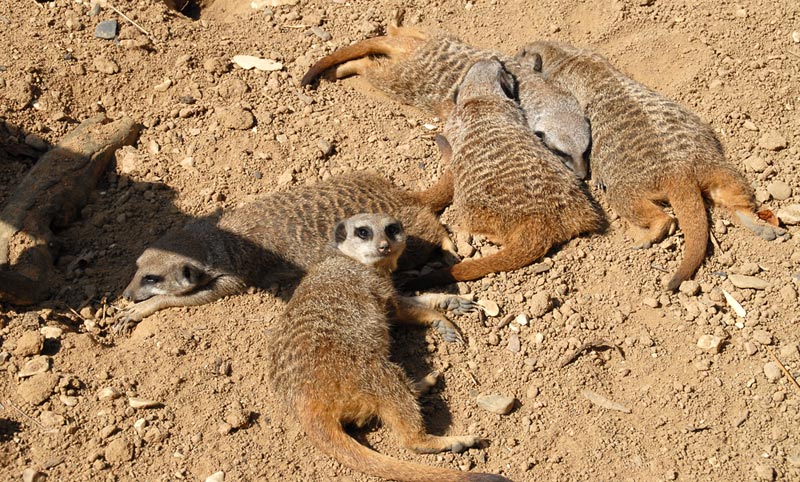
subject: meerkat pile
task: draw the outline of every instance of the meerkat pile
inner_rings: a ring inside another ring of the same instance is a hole
[[[456,229],[484,235],[503,248],[494,254],[453,264],[406,281],[405,290],[478,279],[488,274],[524,268],[573,238],[603,231],[606,220],[582,180],[588,176],[603,189],[610,206],[630,224],[638,247],[646,248],[675,232],[676,222],[658,203],[669,202],[686,239],[683,261],[664,286],[671,291],[695,274],[706,254],[709,232],[705,201],[728,208],[739,222],[767,241],[786,234],[785,230],[759,220],[751,186],[725,159],[722,147],[711,127],[685,108],[627,77],[599,54],[560,43],[540,41],[525,46],[513,57],[475,48],[449,34],[403,27],[393,22],[387,34],[338,49],[314,64],[300,82],[308,86],[323,76],[333,80],[356,74],[397,100],[444,119],[443,135],[436,136],[444,169],[441,178],[424,192],[406,192],[376,173],[353,173],[287,192],[277,192],[223,214],[217,222],[206,219],[166,234],[138,258],[136,273],[123,295],[136,303],[119,315],[117,327],[121,331],[162,308],[202,304],[276,282],[299,282],[282,315],[270,328],[266,370],[275,396],[292,412],[315,447],[352,469],[388,479],[404,481],[507,481],[501,475],[452,471],[395,460],[359,444],[342,430],[345,423],[362,425],[375,416],[388,425],[406,448],[419,453],[465,450],[482,442],[478,436],[433,436],[426,432],[416,397],[430,384],[411,382],[398,364],[389,361],[389,323],[412,324],[435,328],[447,342],[464,342],[460,329],[435,308],[459,314],[478,309],[470,299],[435,293],[401,296],[390,278],[395,269],[421,267],[435,247],[455,254],[454,247],[436,214],[451,208]]]

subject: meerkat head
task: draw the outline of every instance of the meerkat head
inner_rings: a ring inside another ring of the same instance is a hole
[[[535,133],[549,149],[559,156],[566,167],[572,170],[579,179],[585,179],[588,174],[588,163],[583,155],[588,151],[591,140],[590,126],[582,114],[568,111],[546,113],[538,118],[532,127]]]
[[[137,270],[133,278],[122,294],[126,299],[136,302],[142,301],[157,295],[171,295],[180,296],[197,290],[208,284],[214,278],[197,261],[183,255],[170,251],[152,247],[145,250],[136,262]]]
[[[537,41],[524,46],[516,55],[517,61],[528,63],[535,71],[546,75],[549,71],[565,57],[578,52],[577,49],[566,44],[546,41]]]
[[[455,104],[461,104],[473,98],[491,95],[512,98],[516,98],[516,82],[514,78],[496,57],[477,61],[470,68],[462,80],[455,94]]]
[[[346,255],[366,265],[390,272],[395,270],[397,266],[397,261],[405,248],[407,237],[401,222],[395,218],[385,214],[357,214],[338,223],[334,230],[334,243],[337,249]]]

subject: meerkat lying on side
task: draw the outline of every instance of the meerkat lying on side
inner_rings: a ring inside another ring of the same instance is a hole
[[[196,222],[166,234],[137,259],[137,272],[123,293],[126,298],[137,303],[120,313],[117,330],[131,328],[132,324],[163,308],[205,304],[228,295],[243,293],[248,286],[267,287],[273,282],[299,278],[306,269],[330,254],[328,234],[338,220],[366,210],[391,213],[403,222],[409,234],[408,249],[400,261],[402,268],[420,266],[438,245],[452,252],[452,243],[433,211],[442,210],[447,199],[436,199],[437,193],[413,193],[400,189],[379,175],[372,173],[351,173],[311,186],[297,187],[290,191],[270,194],[261,199],[224,213],[218,224],[207,221]]]
[[[704,195],[714,204],[730,209],[742,224],[764,239],[771,240],[785,233],[783,229],[761,222],[754,213],[755,205],[752,189],[744,177],[725,161],[723,149],[712,128],[685,108],[624,75],[600,55],[564,44],[552,42],[536,42],[525,47],[517,56],[524,62],[529,62],[546,77],[560,84],[575,96],[589,118],[592,128],[592,152],[591,157],[593,177],[606,190],[609,203],[631,226],[638,247],[649,247],[675,231],[674,219],[666,214],[657,203],[668,201],[672,207],[685,236],[686,244],[684,257],[677,271],[665,285],[671,291],[693,275],[705,257],[709,234]]]
[[[268,351],[267,372],[273,392],[296,417],[312,443],[320,450],[351,469],[387,479],[420,482],[467,481],[500,482],[508,479],[497,475],[461,472],[400,461],[378,453],[360,444],[344,431],[343,425],[350,423],[363,425],[376,416],[399,436],[402,446],[419,453],[458,452],[478,444],[481,438],[475,436],[435,436],[427,434],[417,401],[417,395],[431,384],[411,383],[402,368],[389,360],[390,339],[388,313],[398,322],[420,322],[417,311],[408,311],[404,302],[397,298],[389,273],[393,270],[405,244],[405,234],[399,221],[389,216],[376,214],[360,214],[342,222],[335,227],[335,244],[341,254],[327,258],[310,269],[297,288],[287,306],[284,316],[269,328],[269,346],[281,348]]]
[[[442,177],[431,189],[454,193],[452,206],[456,228],[487,235],[494,242],[504,245],[498,253],[474,260],[465,261],[413,280],[405,286],[417,289],[430,285],[477,279],[489,273],[519,269],[530,264],[545,255],[552,246],[567,241],[580,234],[595,231],[602,227],[602,216],[581,187],[579,182],[526,126],[523,111],[510,97],[513,87],[513,79],[497,59],[477,61],[468,71],[458,89],[455,109],[444,128],[445,138],[438,138],[448,174]]]
[[[301,85],[309,85],[325,73],[328,78],[337,79],[356,74],[365,76],[372,85],[403,103],[447,119],[453,107],[452,99],[459,84],[472,64],[478,60],[498,57],[515,78],[518,89],[517,97],[524,110],[528,124],[533,132],[540,136],[546,145],[560,156],[565,164],[581,179],[586,177],[588,170],[584,155],[588,148],[591,136],[589,126],[578,103],[565,89],[545,80],[528,66],[523,66],[514,59],[489,51],[477,49],[448,34],[440,33],[429,34],[409,27],[398,27],[396,22],[388,27],[388,35],[368,39],[340,49],[325,57],[312,66],[301,81]]]

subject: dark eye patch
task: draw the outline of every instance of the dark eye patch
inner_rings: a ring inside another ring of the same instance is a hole
[[[145,275],[142,279],[142,283],[148,285],[155,284],[159,282],[163,279],[161,276],[155,275]]]
[[[386,226],[385,231],[386,235],[393,238],[394,237],[398,235],[401,231],[401,227],[396,223],[393,223]]]
[[[368,240],[372,238],[372,230],[368,227],[356,227],[354,233],[357,237],[364,240]]]

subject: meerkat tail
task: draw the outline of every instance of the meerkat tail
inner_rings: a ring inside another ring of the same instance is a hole
[[[442,211],[453,202],[454,190],[454,183],[452,174],[450,170],[446,170],[439,179],[430,187],[423,191],[412,193],[412,196],[419,202],[429,207],[433,212],[437,213]]]
[[[699,187],[696,183],[685,181],[674,184],[669,193],[669,201],[678,220],[678,224],[684,233],[685,241],[685,250],[683,259],[678,269],[666,285],[667,289],[673,291],[678,288],[683,281],[689,279],[696,271],[705,258],[709,236],[708,221],[705,204]]]
[[[359,62],[356,68],[346,68],[343,64],[370,56],[381,55],[390,57],[400,55],[409,49],[409,43],[416,43],[419,39],[397,36],[379,36],[355,43],[339,49],[321,59],[311,67],[301,80],[301,86],[309,85],[324,73],[334,67],[338,67],[333,78],[338,79],[350,75],[362,73],[369,63]]]
[[[329,409],[320,407],[315,411],[312,405],[298,411],[299,421],[312,443],[325,453],[353,470],[382,478],[404,482],[511,482],[502,476],[478,473],[465,473],[452,470],[433,467],[398,460],[379,453],[359,443],[345,432],[340,422],[331,416]]]
[[[403,289],[412,290],[422,290],[434,286],[453,283],[459,281],[469,281],[478,279],[491,273],[510,271],[522,268],[531,264],[545,255],[553,244],[547,240],[530,235],[539,230],[528,223],[522,223],[508,237],[502,248],[499,252],[482,258],[464,261],[409,281],[403,285]]]

